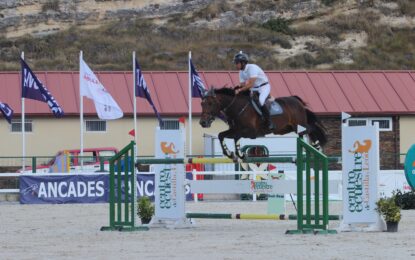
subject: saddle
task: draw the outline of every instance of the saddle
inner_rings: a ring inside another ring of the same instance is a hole
[[[271,117],[281,115],[283,112],[283,110],[279,103],[277,103],[273,97],[269,95],[265,102],[265,108],[268,109],[269,113]],[[263,115],[259,101],[258,95],[257,94],[253,94],[255,95],[252,95],[250,100],[252,105],[257,113],[261,116]]]

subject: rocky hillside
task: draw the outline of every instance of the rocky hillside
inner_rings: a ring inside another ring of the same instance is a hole
[[[228,1],[214,0],[27,0],[2,0],[0,4],[0,70],[19,70],[18,58],[21,50],[36,70],[77,70],[79,50],[84,50],[84,59],[96,70],[130,70],[131,52],[135,50],[144,70],[185,70],[187,65],[187,52],[191,50],[198,68],[211,70],[232,69],[231,58],[237,51],[242,50],[249,54],[253,61],[269,69],[415,69],[415,1],[411,0],[232,0]]]

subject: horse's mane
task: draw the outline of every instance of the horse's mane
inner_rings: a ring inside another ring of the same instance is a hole
[[[216,89],[215,90],[215,94],[222,94],[230,96],[235,96],[235,90],[231,88],[223,87],[222,88]]]
[[[233,88],[221,87],[223,88],[215,89],[215,94],[222,94],[230,96],[235,96],[235,90]],[[246,91],[241,92],[242,95],[249,95],[249,91],[248,90]]]

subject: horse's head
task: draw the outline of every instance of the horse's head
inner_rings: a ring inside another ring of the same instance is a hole
[[[201,118],[199,122],[202,127],[206,128],[210,127],[215,118],[220,112],[221,109],[219,101],[215,93],[215,90],[216,89],[212,88],[203,95],[201,104],[202,108],[202,113]]]

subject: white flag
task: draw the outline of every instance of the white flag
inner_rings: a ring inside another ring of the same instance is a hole
[[[80,60],[80,94],[89,98],[93,100],[95,105],[96,110],[99,118],[105,120],[113,119],[117,119],[123,117],[123,112],[115,101],[98,79],[86,63],[82,60]]]

